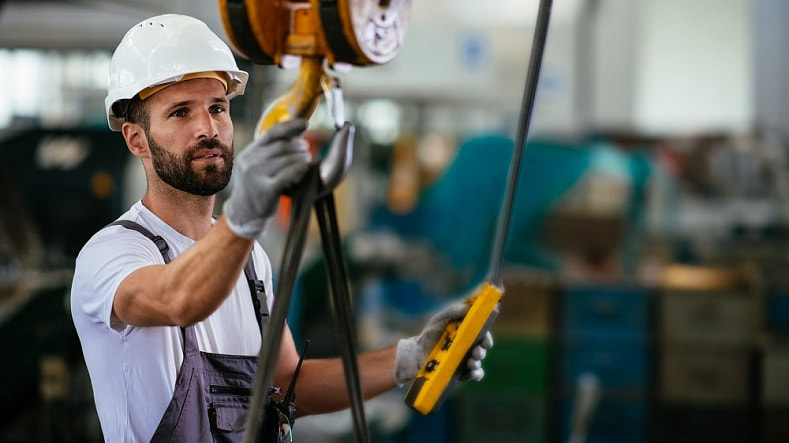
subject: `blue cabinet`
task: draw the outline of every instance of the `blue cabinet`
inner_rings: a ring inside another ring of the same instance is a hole
[[[773,291],[769,296],[767,314],[767,327],[771,333],[779,335],[785,335],[789,334],[789,290]]]
[[[598,379],[602,389],[619,391],[638,392],[646,389],[648,384],[649,360],[649,349],[646,339],[641,335],[619,335],[596,332],[586,334],[576,333],[565,336],[561,347],[562,371],[562,384],[566,390],[572,390],[579,377],[584,374],[594,374]]]
[[[647,440],[647,405],[651,374],[650,314],[652,303],[652,291],[648,288],[626,284],[576,285],[565,287],[560,293],[558,339],[560,404],[558,414],[558,435],[567,437],[573,425],[572,412],[575,406],[578,380],[585,375],[593,375],[598,382],[600,400],[586,424],[586,443],[637,443]]]
[[[584,443],[639,443],[648,441],[645,430],[647,423],[647,407],[643,402],[612,399],[603,397],[589,419]],[[573,422],[574,404],[570,399],[564,399],[561,408],[562,421],[569,424]],[[567,442],[571,431],[570,426],[562,429],[559,442]]]
[[[648,289],[637,286],[616,286],[612,285],[590,286],[581,286],[577,285],[564,288],[562,296],[562,303],[561,328],[563,333],[582,332],[597,332],[646,336],[648,330],[647,323],[649,309],[650,293]]]

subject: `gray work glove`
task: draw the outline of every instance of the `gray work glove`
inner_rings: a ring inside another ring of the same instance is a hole
[[[224,204],[223,210],[228,226],[238,235],[245,238],[254,239],[262,233],[268,221],[277,209],[280,195],[288,188],[298,183],[308,168],[311,158],[306,141],[300,137],[308,125],[303,119],[293,119],[273,126],[252,142],[234,159],[234,186],[231,196]]]
[[[461,376],[461,380],[466,380],[481,381],[485,373],[481,365],[486,356],[487,350],[493,346],[493,337],[489,330],[486,333],[479,345],[475,346],[471,353],[471,357],[467,360],[467,367],[465,371]]]
[[[465,304],[457,304],[449,307],[434,315],[427,323],[419,335],[409,338],[400,340],[397,345],[394,369],[394,380],[397,385],[402,386],[415,378],[421,366],[434,346],[441,337],[448,322],[461,320],[467,313],[469,306]],[[484,371],[481,366],[481,360],[485,358],[486,352],[493,344],[492,335],[488,331],[480,344],[474,348],[467,362],[467,366],[460,379],[480,381],[484,375]]]

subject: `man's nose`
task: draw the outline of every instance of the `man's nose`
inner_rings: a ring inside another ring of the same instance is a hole
[[[196,124],[197,124],[197,138],[201,139],[206,138],[216,138],[218,135],[218,130],[217,123],[210,112],[204,111],[199,113]]]

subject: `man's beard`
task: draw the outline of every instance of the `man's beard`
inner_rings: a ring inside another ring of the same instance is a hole
[[[207,139],[202,141],[186,150],[182,155],[173,154],[167,151],[155,142],[149,134],[148,139],[154,168],[159,177],[166,183],[175,188],[194,195],[207,196],[213,195],[224,189],[229,182],[231,176],[233,161],[233,149],[215,139]],[[195,171],[192,167],[192,160],[196,152],[202,149],[217,149],[221,151],[224,161],[224,166],[208,165],[200,171]]]

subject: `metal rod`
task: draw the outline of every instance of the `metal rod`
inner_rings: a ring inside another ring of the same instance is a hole
[[[358,354],[358,348],[353,309],[347,270],[345,265],[339,231],[333,194],[330,192],[315,201],[315,209],[320,231],[325,262],[331,290],[335,329],[340,346],[346,384],[350,402],[357,442],[366,443],[370,441],[370,435],[364,412],[363,394],[359,375]]]
[[[274,367],[279,354],[282,333],[306,240],[311,208],[319,185],[319,169],[317,164],[312,164],[293,194],[293,203],[290,222],[282,259],[281,276],[276,289],[272,313],[264,333],[259,355],[255,382],[245,422],[244,443],[255,443],[261,422],[262,412],[267,393],[272,384]]]
[[[541,0],[539,6],[523,97],[518,126],[516,134],[513,155],[510,165],[508,182],[504,200],[498,222],[491,258],[488,282],[497,287],[502,287],[502,270],[504,257],[520,174],[520,168],[532,113],[549,23],[552,0]]]

